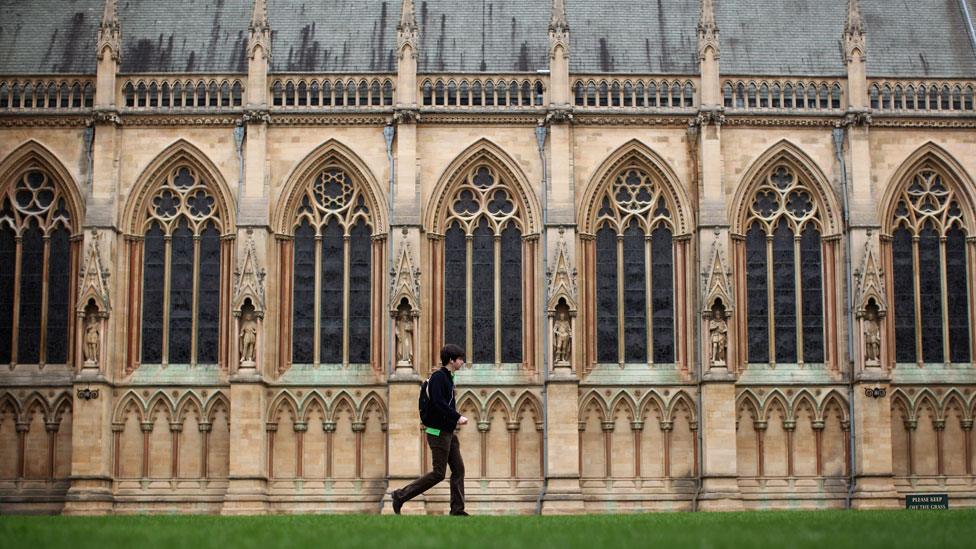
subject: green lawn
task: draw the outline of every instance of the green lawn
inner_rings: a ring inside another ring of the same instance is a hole
[[[43,547],[87,548],[130,547],[139,549],[184,547],[230,549],[289,547],[331,548],[490,547],[569,548],[690,547],[713,548],[736,547],[806,547],[819,549],[916,547],[976,547],[976,510],[953,511],[919,511],[857,512],[853,511],[654,514],[548,517],[286,516],[234,517],[192,516],[66,517],[0,517],[0,539],[4,548],[39,549]]]

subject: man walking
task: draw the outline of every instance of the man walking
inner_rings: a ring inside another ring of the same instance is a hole
[[[464,466],[460,450],[459,440],[455,432],[456,427],[467,423],[468,419],[457,412],[454,391],[454,373],[464,365],[464,352],[458,345],[448,344],[443,347],[440,354],[442,366],[430,376],[428,383],[429,400],[425,425],[427,442],[432,454],[433,470],[405,487],[392,493],[394,514],[400,514],[403,504],[421,494],[444,479],[446,466],[450,466],[451,471],[450,484],[450,515],[468,516],[464,509]]]

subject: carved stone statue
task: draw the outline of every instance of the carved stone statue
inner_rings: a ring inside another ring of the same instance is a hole
[[[572,329],[567,310],[564,308],[559,308],[554,322],[553,331],[553,359],[554,363],[568,364],[570,360],[572,336]]]
[[[252,317],[248,316],[242,319],[240,339],[240,351],[241,363],[253,364],[255,360],[255,356],[257,333],[256,323]]]
[[[98,325],[98,320],[93,316],[89,316],[86,323],[84,342],[84,359],[87,364],[93,364],[97,363],[99,357],[100,335]]]
[[[726,360],[728,337],[728,326],[723,314],[712,315],[712,317],[709,321],[709,327],[711,347],[711,353],[712,363],[716,365],[724,365]]]
[[[396,343],[397,363],[403,365],[412,365],[413,359],[413,322],[409,314],[409,310],[404,308],[399,311],[396,322]]]
[[[880,364],[880,350],[881,342],[880,327],[877,314],[874,307],[868,307],[865,313],[863,324],[864,328],[865,364],[874,366]]]

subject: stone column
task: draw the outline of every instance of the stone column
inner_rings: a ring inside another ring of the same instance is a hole
[[[392,514],[392,491],[405,486],[423,474],[424,465],[421,460],[423,440],[418,435],[421,424],[417,404],[421,381],[420,377],[411,370],[398,369],[397,373],[388,379],[389,403],[389,418],[387,436],[389,463],[388,472],[389,486],[382,505],[382,514]],[[405,504],[402,512],[406,514],[423,514],[425,510],[425,498],[421,496]]]
[[[854,509],[900,508],[900,503],[893,482],[893,472],[890,387],[889,382],[884,376],[873,376],[866,371],[853,386],[854,412],[853,422],[854,430],[854,457],[855,487],[851,504]]]
[[[738,485],[736,433],[735,386],[733,377],[725,368],[704,374],[701,386],[702,412],[699,427],[702,433],[702,468],[701,472],[702,482],[698,509],[708,511],[726,511],[742,509]]]
[[[542,503],[541,513],[546,515],[577,514],[584,512],[580,483],[578,402],[579,398],[579,379],[574,375],[552,376],[547,383],[546,414],[548,432],[546,443],[547,487]]]
[[[114,441],[111,423],[114,400],[112,389],[106,378],[100,374],[78,375],[73,383],[71,474],[71,483],[67,494],[63,514],[68,515],[99,515],[112,513],[113,508],[112,481],[112,469]]]
[[[225,515],[252,514],[262,514],[268,511],[267,487],[268,481],[267,442],[264,417],[267,404],[265,393],[265,386],[260,376],[255,374],[242,374],[231,377],[230,397],[231,407],[228,487],[221,513]]]

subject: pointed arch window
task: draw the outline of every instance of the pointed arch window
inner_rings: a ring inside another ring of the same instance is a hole
[[[222,242],[224,226],[219,206],[206,176],[194,166],[181,163],[166,171],[147,204],[143,226],[140,361],[147,364],[218,364],[221,356],[221,310],[225,283],[224,266],[230,260]]]
[[[891,237],[895,361],[900,363],[971,362],[971,351],[969,310],[970,280],[967,234],[959,198],[940,172],[929,165],[915,171],[899,195],[891,217],[893,229]]]
[[[766,174],[752,196],[745,226],[745,291],[747,314],[747,362],[752,363],[824,363],[825,359],[824,285],[822,223],[818,203],[809,187],[792,167],[785,163],[776,163]]]
[[[74,258],[76,251],[71,239],[74,223],[60,182],[48,171],[36,166],[29,166],[17,173],[0,196],[0,305],[0,364],[65,364],[69,362],[69,330],[72,317],[72,274],[76,269]]]
[[[444,342],[460,344],[465,348],[469,362],[479,364],[521,363],[523,359],[523,215],[509,187],[492,166],[480,164],[468,171],[454,191],[449,205],[444,240],[444,309],[443,324]]]
[[[673,214],[660,182],[640,167],[632,166],[622,170],[615,176],[600,203],[596,234],[596,358],[599,363],[675,363],[675,342],[674,257],[673,243],[674,225]]]
[[[369,364],[372,357],[372,328],[371,324],[374,221],[364,193],[345,169],[335,164],[329,164],[317,171],[301,196],[293,226],[294,234],[292,268],[292,331],[291,362],[295,364]]]

